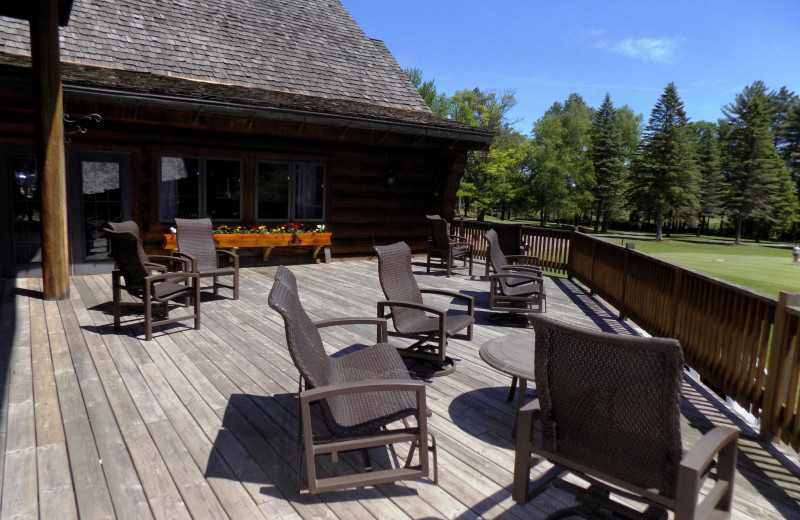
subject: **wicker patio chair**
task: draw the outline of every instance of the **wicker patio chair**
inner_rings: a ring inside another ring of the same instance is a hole
[[[447,225],[447,221],[436,215],[427,215],[426,218],[428,223],[429,231],[427,258],[427,272],[430,273],[431,263],[431,258],[438,258],[441,263],[446,263],[446,276],[449,278],[455,262],[459,260],[463,262],[463,267],[467,267],[467,260],[469,263],[469,275],[472,276],[473,268],[473,256],[472,245],[468,243],[467,238],[463,236],[448,234]]]
[[[525,254],[525,248],[522,239],[522,224],[506,222],[491,222],[490,229],[495,231],[500,246],[500,250],[506,255],[512,256]],[[485,264],[485,277],[489,277],[491,265],[488,260]],[[487,260],[489,255],[487,251]]]
[[[451,291],[434,289],[419,289],[412,272],[410,248],[403,241],[390,245],[373,247],[379,259],[379,278],[386,300],[377,302],[378,317],[385,318],[391,317],[394,329],[388,335],[416,340],[416,342],[400,351],[401,355],[408,360],[409,371],[414,375],[425,378],[452,373],[455,369],[454,361],[446,356],[445,350],[448,337],[458,337],[471,341],[474,321],[474,298]],[[447,309],[435,308],[424,303],[422,294],[433,294],[446,296],[463,302],[467,307],[467,312],[449,313]]]
[[[497,233],[493,230],[488,230],[485,235],[488,245],[487,253],[488,261],[495,272],[489,276],[490,284],[490,300],[489,309],[495,311],[505,311],[516,313],[544,312],[546,308],[546,292],[542,273],[538,265],[538,257],[526,255],[505,255],[499,245]],[[537,265],[517,263],[511,262],[530,262]]]
[[[140,231],[136,221],[113,222],[108,222],[107,227],[113,231],[122,232],[131,232],[137,239],[137,255],[150,272],[168,272],[167,265],[175,260],[174,257],[165,255],[148,255],[144,250],[141,244]]]
[[[681,348],[677,340],[612,334],[572,326],[540,316],[534,316],[535,348],[534,369],[538,398],[521,408],[518,422],[513,497],[520,504],[552,485],[569,489],[578,494],[580,504],[575,511],[586,516],[607,509],[626,511],[619,502],[609,500],[608,492],[638,501],[647,507],[644,515],[666,515],[664,508],[673,510],[676,519],[727,518],[730,512],[735,472],[738,431],[723,426],[712,429],[687,454],[683,455],[680,427],[680,397],[683,362]],[[555,465],[529,488],[531,453],[541,456]],[[564,482],[559,476],[566,472],[573,473],[590,483],[589,489]],[[530,439],[535,420],[541,424],[541,442]],[[700,489],[708,478],[705,501],[697,504]],[[572,516],[573,512],[563,511],[550,518]]]
[[[206,218],[200,219],[189,219],[175,218],[178,249],[175,255],[185,257],[191,261],[192,271],[198,273],[200,278],[213,277],[213,293],[217,294],[220,287],[232,289],[234,301],[239,299],[239,256],[231,252],[216,248],[214,243],[211,219]],[[232,285],[226,285],[218,282],[219,277],[232,275],[233,279]],[[227,260],[233,260],[233,266],[221,265]]]
[[[111,255],[115,262],[115,269],[112,273],[112,295],[114,319],[114,328],[118,330],[120,326],[121,307],[132,305],[144,305],[145,339],[151,341],[153,327],[190,319],[194,319],[194,329],[201,329],[199,285],[198,274],[189,272],[180,272],[150,274],[151,266],[143,262],[139,255],[140,244],[138,239],[132,232],[104,229],[111,243]],[[169,303],[179,298],[184,299],[184,304],[188,309],[188,300],[193,300],[193,313],[169,318]],[[157,303],[163,312],[164,319],[153,321],[153,307]],[[122,289],[142,302],[123,302],[121,298]],[[188,271],[188,261],[186,267]]]
[[[287,345],[292,359],[300,375],[298,404],[299,408],[298,487],[303,466],[303,454],[309,493],[318,493],[430,476],[429,451],[433,457],[434,482],[437,482],[435,438],[427,429],[427,410],[425,383],[412,380],[396,350],[385,342],[329,357],[326,352],[318,328],[336,325],[363,324],[377,324],[379,338],[386,339],[386,321],[375,318],[348,318],[312,322],[303,308],[296,292],[292,290],[293,278],[287,269],[281,267],[285,272],[277,274],[268,298],[269,303],[284,319]],[[367,470],[340,475],[339,453],[360,450],[409,442],[411,447],[403,467],[371,468],[367,460]],[[331,455],[333,476],[319,477],[317,470],[317,456]],[[320,404],[327,433],[313,430],[311,404]],[[418,448],[419,452],[417,464],[411,464]],[[288,285],[281,280],[286,278],[291,276]]]

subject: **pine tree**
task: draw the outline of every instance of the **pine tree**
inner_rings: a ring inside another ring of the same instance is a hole
[[[717,124],[701,121],[690,124],[694,140],[695,152],[698,168],[698,185],[699,189],[697,211],[697,236],[701,233],[708,218],[721,216],[727,194],[728,186],[722,170],[721,153],[721,145]]]
[[[593,192],[595,208],[595,216],[594,233],[598,232],[602,219],[602,231],[607,233],[611,211],[619,205],[626,179],[625,157],[622,132],[618,123],[617,112],[607,92],[603,104],[595,113],[592,121],[591,136],[591,151],[590,156],[593,165],[595,180]]]
[[[774,104],[763,82],[757,81],[737,94],[735,102],[722,108],[726,119],[724,127],[726,145],[725,149],[724,170],[731,187],[730,195],[727,202],[727,211],[734,223],[736,231],[736,243],[740,243],[743,223],[748,217],[767,225],[774,225],[791,218],[797,201],[792,195],[790,179],[775,145],[775,137],[771,127],[775,119]]]
[[[661,241],[665,214],[669,212],[678,217],[689,218],[694,215],[697,202],[697,177],[688,130],[688,119],[674,83],[670,82],[667,86],[652,111],[643,135],[642,144],[633,165],[628,198],[641,210],[654,215],[656,224],[656,239]]]

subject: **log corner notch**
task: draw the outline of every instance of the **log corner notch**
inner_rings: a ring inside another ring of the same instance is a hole
[[[63,120],[63,104],[58,31],[59,24],[67,23],[72,1],[35,0],[26,3],[30,8],[27,13],[30,26],[31,53],[33,65],[35,96],[36,151],[41,195],[42,257],[43,297],[49,300],[63,300],[69,298],[69,265],[67,231],[65,159]]]

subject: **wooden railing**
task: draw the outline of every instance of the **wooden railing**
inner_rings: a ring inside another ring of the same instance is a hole
[[[550,228],[522,226],[522,240],[527,254],[539,257],[541,266],[545,271],[555,274],[566,275],[569,259],[570,231]],[[485,260],[487,245],[484,234],[491,227],[489,223],[472,221],[454,221],[452,231],[467,237],[468,241],[473,245],[473,253],[475,258]]]
[[[777,436],[796,450],[800,449],[800,412],[797,407],[800,375],[800,297],[782,293],[781,300],[663,261],[642,253],[579,233],[573,233],[570,243],[569,275],[588,286],[591,290],[617,308],[621,317],[628,317],[652,335],[678,338],[683,348],[685,361],[712,385],[733,399],[761,420],[761,434],[767,437]]]

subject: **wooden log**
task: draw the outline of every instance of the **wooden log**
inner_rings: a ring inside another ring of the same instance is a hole
[[[34,76],[37,161],[40,181],[41,207],[43,293],[46,300],[61,300],[69,298],[69,287],[65,162],[63,123],[62,86],[61,79],[58,34],[58,3],[46,0],[37,0],[30,20],[31,50]]]

